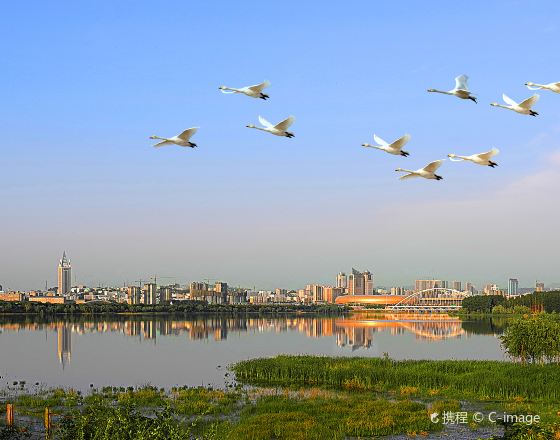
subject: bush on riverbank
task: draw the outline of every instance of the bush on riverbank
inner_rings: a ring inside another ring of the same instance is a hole
[[[560,362],[560,321],[553,319],[548,315],[540,314],[529,318],[518,319],[510,323],[504,333],[500,338],[505,349],[509,356],[524,363],[529,362],[533,363],[554,362]]]
[[[509,314],[522,314],[533,311],[543,311],[547,313],[560,313],[560,291],[552,291],[548,292],[538,292],[513,298],[506,298],[500,295],[476,295],[465,298],[462,302],[462,311],[469,313],[486,313]]]
[[[491,313],[493,308],[499,305],[503,305],[506,301],[505,297],[498,295],[473,295],[475,296],[466,297],[462,302],[462,310],[471,313],[475,312],[482,313]]]

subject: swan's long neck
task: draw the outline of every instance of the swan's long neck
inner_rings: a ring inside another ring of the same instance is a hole
[[[430,92],[440,93],[450,95],[452,95],[452,93],[448,91],[444,91],[435,89],[431,89],[433,90],[430,90]]]
[[[494,106],[499,107],[510,110],[514,110],[514,108],[512,106],[500,104],[494,104]]]
[[[539,84],[535,83],[528,83],[529,86],[537,87],[547,89],[549,88],[548,85]]]
[[[224,86],[220,88],[223,90],[226,90],[234,92],[238,92],[239,94],[240,90],[236,88],[233,88]]]
[[[265,128],[256,126],[252,125],[254,126],[250,126],[247,128],[251,128],[263,131],[269,131]]]
[[[417,174],[417,171],[410,170],[406,169],[399,168],[398,170],[395,170],[399,172],[404,172],[408,173]]]
[[[153,135],[155,136],[151,136],[151,139],[156,139],[168,141],[170,140],[167,138],[157,136]]]

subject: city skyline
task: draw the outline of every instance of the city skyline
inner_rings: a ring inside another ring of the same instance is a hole
[[[499,287],[509,294],[516,295],[519,288],[527,288],[531,286],[520,284],[518,278],[509,277],[502,284],[495,279],[490,282],[488,280],[479,285],[463,278],[455,279],[444,279],[440,277],[416,278],[406,283],[376,284],[377,275],[366,269],[363,273],[353,267],[348,273],[341,271],[337,272],[330,281],[320,282],[307,280],[304,284],[308,286],[318,286],[322,288],[340,288],[348,294],[353,295],[374,295],[377,289],[408,288],[416,291],[441,287],[461,291],[475,289],[482,291],[489,286]],[[156,288],[175,284],[190,285],[191,290],[201,291],[204,284],[207,288],[210,284],[210,278],[190,279],[177,277],[159,276],[166,281],[157,283],[158,275],[140,277],[132,282],[125,280],[115,283],[90,283],[77,281],[75,274],[72,281],[72,265],[64,250],[62,257],[59,261],[57,268],[57,294],[64,296],[70,293],[70,288],[78,286],[86,286],[92,288],[99,288],[106,287],[117,288],[126,287],[133,304],[140,302],[136,300],[143,288],[148,290],[148,297],[147,304],[155,304],[157,295]],[[295,291],[300,290],[303,285],[297,286],[276,285],[272,287],[265,287],[248,284],[244,285],[229,282],[231,287],[237,286],[256,291],[271,291],[281,288]],[[227,296],[228,283],[220,281],[225,278],[212,278],[218,291],[224,291],[223,295]],[[17,289],[6,285],[6,291],[42,291],[38,286],[30,289]],[[542,290],[546,284],[541,280],[535,279],[532,285]],[[56,286],[49,286],[48,280],[45,280],[45,290],[50,290]],[[551,288],[557,287],[554,283],[546,286]],[[205,284],[199,280],[206,280]],[[163,294],[168,296],[169,292]]]
[[[288,21],[269,4],[254,3],[264,20],[254,20],[241,8],[222,13],[215,4],[189,4],[173,0],[162,6],[148,3],[130,5],[101,1],[93,5],[63,1],[54,5],[9,3],[0,19],[2,41],[11,41],[5,49],[5,67],[0,74],[4,104],[0,109],[4,129],[0,195],[3,215],[0,260],[0,283],[15,289],[37,288],[52,277],[52,268],[44,262],[56,261],[65,248],[79,267],[75,276],[87,283],[120,283],[153,273],[186,279],[223,278],[240,285],[300,286],[311,280],[331,284],[332,274],[351,266],[374,268],[378,285],[403,284],[420,277],[470,280],[477,285],[514,276],[525,286],[541,279],[548,285],[558,283],[555,251],[560,245],[555,218],[560,214],[555,189],[560,183],[560,98],[555,93],[540,91],[539,117],[531,118],[493,109],[489,104],[505,93],[518,101],[533,94],[523,83],[557,81],[560,61],[555,55],[560,31],[556,18],[560,5],[546,0],[529,12],[524,2],[472,2],[461,11],[462,26],[458,26],[456,12],[443,2],[431,8],[402,1],[380,4],[358,0],[351,9],[341,4],[304,4],[288,0],[284,8],[295,11]],[[419,166],[452,153],[472,153],[500,148],[498,169],[445,163],[440,168],[444,182],[398,181],[394,168]],[[294,113],[294,140],[261,135],[244,127],[261,115],[273,121]],[[197,149],[154,149],[148,135],[175,132],[197,125]],[[360,146],[375,134],[390,140],[410,132],[410,158],[392,157]],[[467,74],[478,104],[426,93],[426,88],[450,86],[459,74]],[[269,101],[222,95],[218,86],[251,84],[270,79]],[[285,47],[287,57],[270,56],[270,47]],[[512,28],[531,29],[531,38],[510,32]],[[531,62],[509,64],[525,53]],[[185,32],[184,17],[196,17]],[[173,65],[162,69],[162,61],[173,59]]]

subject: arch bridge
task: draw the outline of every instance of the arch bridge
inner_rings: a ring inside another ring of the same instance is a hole
[[[387,306],[387,309],[397,311],[418,311],[435,312],[459,310],[462,306],[463,299],[471,295],[470,294],[447,288],[433,288],[415,292],[409,295],[392,305]]]

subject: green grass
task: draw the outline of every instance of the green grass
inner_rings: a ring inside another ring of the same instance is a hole
[[[248,407],[242,412],[240,421],[232,427],[226,438],[231,440],[306,439],[336,439],[372,437],[403,433],[414,435],[425,434],[436,429],[441,429],[441,425],[433,424],[428,417],[429,409],[423,404],[406,400],[394,402],[382,399],[371,393],[339,393],[333,396],[322,396],[314,398],[303,398],[280,396],[266,396],[257,400],[255,404]],[[458,402],[439,407],[449,410],[458,409]]]
[[[308,386],[327,386],[339,389],[385,392],[398,391],[405,386],[418,390],[410,394],[425,395],[437,395],[463,399],[486,400],[506,400],[518,398],[539,401],[560,402],[560,366],[551,364],[547,365],[522,365],[508,362],[490,361],[395,361],[388,359],[366,358],[337,358],[306,356],[279,356],[272,358],[250,360],[237,363],[232,367],[239,382],[253,385]]]

